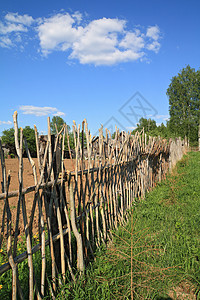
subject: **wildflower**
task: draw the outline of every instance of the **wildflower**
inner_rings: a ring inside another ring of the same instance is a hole
[[[38,233],[37,231],[33,237],[34,238],[38,238]]]
[[[0,253],[4,252],[2,251],[4,250],[0,249]]]
[[[1,290],[3,286],[0,284],[0,288]]]

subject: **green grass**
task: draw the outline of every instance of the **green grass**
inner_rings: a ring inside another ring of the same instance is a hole
[[[75,283],[71,282],[63,286],[56,299],[176,299],[196,299],[200,299],[200,221],[200,153],[195,153],[190,153],[181,160],[177,165],[172,174],[168,175],[166,181],[159,183],[155,189],[146,195],[146,198],[140,202],[136,202],[130,213],[129,223],[125,227],[121,226],[118,231],[113,233],[113,243],[109,245],[107,249],[104,248],[96,252],[96,259],[87,269],[85,275]]]
[[[18,265],[18,276],[23,294],[25,299],[29,299],[28,298],[29,289],[28,291],[29,282],[29,275],[28,260],[26,259]],[[12,297],[12,271],[10,270],[1,275],[0,278],[0,299],[4,299],[4,300],[13,298]],[[40,282],[41,259],[41,255],[40,251],[39,251],[34,254],[33,255],[33,264],[35,273],[35,277],[38,284],[39,286]],[[18,255],[26,251],[26,242],[25,237],[20,241],[18,241],[17,248],[17,255]],[[0,255],[0,265],[2,265],[8,261],[7,254],[7,250],[5,244],[4,245],[1,250]],[[49,249],[50,248],[46,247],[46,267],[47,273],[51,274],[50,273],[50,254]],[[39,243],[39,238],[37,233],[33,237],[33,246]]]
[[[188,153],[177,165],[172,174],[168,175],[166,180],[158,184],[154,190],[147,194],[144,200],[135,202],[130,212],[129,222],[124,226],[120,226],[118,231],[113,232],[113,243],[108,244],[107,249],[103,247],[95,253],[95,261],[90,264],[82,277],[77,279],[75,284],[69,277],[68,283],[62,286],[58,292],[57,299],[158,299],[200,299],[200,215],[200,153]],[[10,299],[12,282],[11,270],[0,276],[0,299]],[[28,265],[26,260],[18,266],[20,283],[27,299],[28,297]],[[41,256],[38,251],[33,258],[38,284],[40,279]],[[2,249],[4,253],[0,253],[0,265],[7,261],[6,249]],[[25,243],[18,244],[18,253],[25,251]],[[48,252],[46,261],[50,260]],[[46,299],[51,299],[47,294]]]

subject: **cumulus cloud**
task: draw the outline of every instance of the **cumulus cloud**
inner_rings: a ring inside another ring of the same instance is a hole
[[[136,52],[144,48],[145,44],[144,37],[138,29],[136,32],[127,32],[125,36],[120,43],[119,46],[125,48],[129,48]]]
[[[168,120],[169,119],[169,115],[156,115],[155,118],[158,119]]]
[[[18,108],[22,111],[23,114],[34,115],[39,117],[46,116],[53,114],[55,116],[65,116],[65,113],[59,111],[57,108],[53,107],[41,107],[30,105],[22,105]]]
[[[156,41],[153,41],[153,42],[147,45],[147,49],[156,52],[154,53],[158,53],[160,49],[160,43]]]
[[[47,54],[53,50],[60,50],[65,51],[69,48],[72,47],[73,41],[74,43],[77,39],[79,34],[80,29],[73,28],[72,26],[75,22],[76,17],[74,17],[74,18],[67,13],[68,14],[58,14],[50,18],[45,18],[42,23],[38,26],[38,34],[40,42],[41,49],[44,54]]]
[[[72,59],[77,59],[83,64],[91,63],[97,65],[110,65],[114,64],[118,62],[131,60],[137,59],[135,53],[131,53],[131,51],[121,51],[118,47],[119,44],[118,35],[123,32],[125,24],[125,20],[111,19],[103,18],[101,19],[92,21],[83,29],[77,29],[82,31],[79,38],[73,43],[72,48],[72,52],[69,58]]]
[[[20,15],[17,13],[8,13],[4,18],[4,22],[0,22],[0,47],[11,47],[16,43],[22,41],[22,33],[27,32],[32,28],[36,31],[40,47],[39,52],[46,57],[54,51],[61,51],[66,53],[68,60],[76,60],[83,64],[106,65],[111,65],[124,62],[139,60],[144,61],[148,51],[158,52],[160,48],[160,30],[158,26],[150,26],[142,31],[137,28],[128,29],[128,23],[126,20],[117,18],[102,18],[95,20],[87,21],[84,15],[79,12],[71,13],[61,12],[46,18],[42,18],[34,20],[32,16],[26,15]],[[12,37],[15,33],[15,39]],[[16,39],[16,34],[19,37]]]
[[[146,116],[150,118],[153,117],[153,119],[159,119],[157,120],[162,119],[165,121],[169,120],[169,117],[171,116],[167,115],[158,115],[152,116],[154,115],[150,114]]]
[[[80,14],[77,16],[66,14],[58,14],[49,18],[45,18],[37,28],[40,41],[41,51],[44,55],[48,55],[53,51],[69,51],[68,59],[77,59],[82,64],[107,65],[111,65],[122,62],[133,61],[140,59],[146,55],[146,50],[154,51],[156,53],[160,50],[160,45],[159,41],[160,35],[160,30],[158,26],[152,26],[147,28],[146,33],[142,32],[138,29],[127,30],[127,21],[119,19],[103,18],[89,22],[86,26],[81,26],[81,22],[84,17]]]
[[[151,51],[155,51],[153,52],[158,53],[160,49],[160,45],[161,46],[159,41],[157,40],[159,40],[161,36],[159,27],[156,25],[157,26],[152,26],[148,27],[147,31],[146,36],[152,40],[151,42],[147,44],[147,49]]]
[[[7,15],[6,13],[5,20],[10,23],[15,23],[22,24],[28,26],[30,26],[34,21],[33,17],[26,14],[24,15],[20,15],[17,13],[8,13]]]
[[[152,39],[157,41],[160,37],[160,30],[158,26],[157,25],[155,26],[149,26],[147,30],[146,36],[150,38],[152,38]]]
[[[2,36],[4,37],[0,37],[0,47],[5,48],[10,48],[13,44],[10,38],[6,37]]]
[[[16,45],[14,44],[21,42],[22,38],[21,37],[22,33],[28,32],[29,27],[34,23],[34,19],[30,16],[26,15],[20,15],[17,13],[9,13],[5,15],[3,22],[1,20],[0,23],[0,47],[6,48],[10,48],[14,46]]]
[[[4,124],[5,125],[12,125],[12,122],[10,121],[0,121],[0,125]]]
[[[60,111],[58,111],[52,115],[55,116],[59,116],[60,117],[65,116],[65,113]]]
[[[4,25],[3,23],[0,23],[0,34],[4,35],[9,34],[13,32],[27,32],[27,28],[22,24],[17,24],[9,23]]]

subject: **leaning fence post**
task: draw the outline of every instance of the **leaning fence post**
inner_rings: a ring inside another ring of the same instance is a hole
[[[72,181],[70,179],[70,212],[72,229],[76,239],[77,243],[77,267],[80,272],[83,272],[84,270],[84,266],[83,251],[83,247],[81,234],[79,234],[76,224],[76,220],[75,211],[76,213],[75,207],[75,203],[73,187]]]

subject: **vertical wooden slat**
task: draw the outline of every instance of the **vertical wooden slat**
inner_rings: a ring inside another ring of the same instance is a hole
[[[76,239],[77,245],[77,269],[81,272],[85,271],[84,270],[84,266],[83,251],[83,246],[82,241],[81,234],[79,234],[76,224],[75,205],[75,201],[74,196],[75,194],[73,190],[73,185],[71,180],[70,183],[70,209],[71,223],[73,231],[74,234]]]
[[[35,134],[36,146],[37,155],[38,165],[40,173],[41,173],[41,164],[39,152],[39,145],[38,134],[36,125],[34,125]]]
[[[26,207],[25,202],[24,195],[21,194],[23,183],[23,160],[22,156],[23,146],[23,131],[21,127],[20,134],[20,145],[19,147],[18,134],[17,113],[15,110],[13,117],[15,134],[15,146],[19,161],[19,191],[22,203],[22,210],[26,240],[28,257],[29,275],[29,299],[33,300],[34,290],[33,288],[34,284],[34,276],[32,256],[31,243],[31,242],[28,224],[27,225],[27,220]]]
[[[1,184],[2,188],[2,193],[5,193],[7,189],[7,187],[6,180],[7,182],[6,176],[6,172],[5,161],[4,152],[2,146],[1,139],[0,142],[0,152],[1,162],[2,176],[2,180]],[[0,249],[1,249],[4,236],[4,227],[5,223],[6,207],[6,200],[4,200],[4,205],[2,219],[1,233],[0,238]]]

